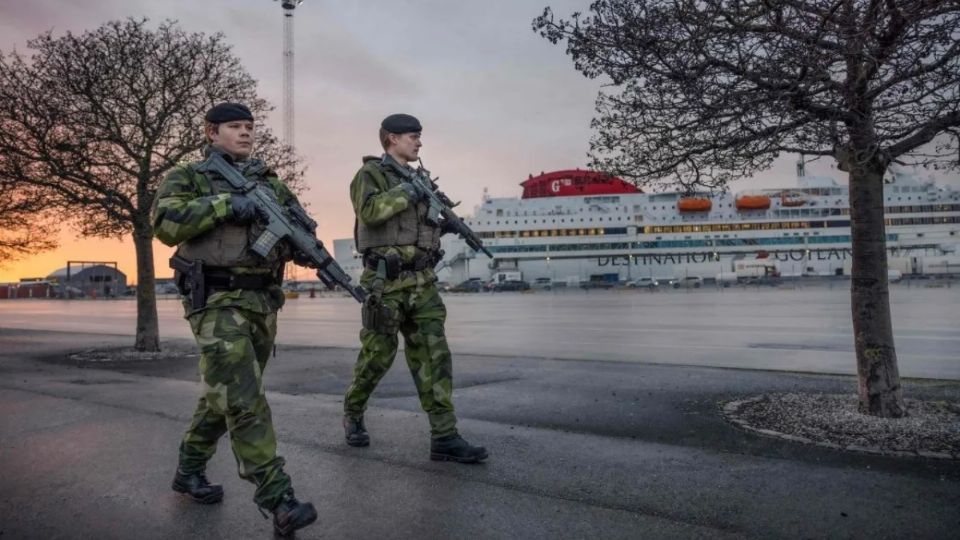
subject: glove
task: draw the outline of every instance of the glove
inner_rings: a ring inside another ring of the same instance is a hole
[[[411,203],[416,203],[424,199],[423,195],[416,187],[411,184],[406,182],[402,182],[399,186],[406,196]]]
[[[266,221],[268,217],[266,213],[260,208],[256,204],[253,200],[243,195],[231,195],[230,200],[230,212],[228,217],[233,223],[243,224],[252,222],[258,219]]]
[[[292,256],[292,259],[295,264],[299,266],[305,267],[312,268],[316,269],[317,267],[314,261],[303,252],[299,250],[295,250]]]
[[[315,261],[304,252],[298,249],[295,249],[292,254],[292,261],[297,265],[310,268],[317,269],[318,267]],[[319,249],[324,247],[322,242],[318,240],[316,245]]]
[[[457,232],[456,225],[455,227],[454,223],[448,220],[444,220],[440,223],[439,227],[442,235],[444,235]]]

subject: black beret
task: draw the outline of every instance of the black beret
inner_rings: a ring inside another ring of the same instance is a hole
[[[240,120],[255,121],[249,108],[242,104],[236,103],[225,102],[216,105],[209,109],[204,117],[206,121],[215,124]]]
[[[385,118],[381,123],[381,127],[389,133],[398,134],[417,132],[422,132],[422,127],[419,121],[413,116],[406,114],[399,113],[393,114]]]

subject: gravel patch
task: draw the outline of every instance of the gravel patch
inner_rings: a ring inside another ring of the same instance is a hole
[[[762,395],[724,404],[723,415],[737,426],[763,435],[839,449],[880,454],[960,460],[960,404],[954,402],[905,399],[909,416],[899,419],[880,418],[862,414],[858,410],[857,395],[783,393]]]

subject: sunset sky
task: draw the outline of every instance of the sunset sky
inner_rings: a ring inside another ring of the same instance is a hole
[[[560,15],[586,9],[590,0],[492,0],[467,2],[444,0],[308,0],[296,10],[296,144],[308,165],[306,202],[320,225],[320,236],[332,250],[332,239],[351,236],[354,217],[348,201],[348,185],[363,155],[380,153],[377,135],[380,119],[393,112],[405,112],[416,115],[424,125],[422,157],[425,165],[440,177],[441,186],[469,215],[487,188],[492,196],[519,196],[519,183],[532,173],[585,166],[594,100],[601,84],[577,74],[562,47],[552,45],[531,31],[531,21],[548,3]],[[57,35],[95,28],[108,20],[147,16],[153,24],[172,18],[190,32],[222,32],[258,83],[261,95],[277,106],[277,114],[263,120],[280,134],[282,20],[279,3],[268,0],[31,0],[0,0],[0,50],[26,52],[26,40],[50,29]],[[44,276],[71,260],[117,261],[131,282],[136,280],[136,264],[131,240],[84,240],[67,228],[63,231],[60,249],[28,258],[0,270],[0,282]],[[770,171],[734,184],[733,190],[793,185],[795,156],[781,158]],[[166,262],[171,250],[155,243],[157,276],[171,275]],[[842,179],[826,162],[812,167],[812,171]],[[960,174],[937,177],[939,181],[960,187]]]

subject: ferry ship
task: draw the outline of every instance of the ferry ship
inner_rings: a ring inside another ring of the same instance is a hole
[[[768,274],[787,276],[848,274],[852,257],[847,187],[828,177],[806,175],[801,162],[797,165],[797,186],[741,192],[686,194],[675,192],[646,193],[622,179],[594,171],[566,170],[531,176],[521,184],[523,192],[520,198],[496,198],[484,193],[482,202],[465,221],[482,239],[495,259],[474,252],[459,239],[447,234],[443,241],[445,254],[438,278],[455,284],[473,277],[485,280],[507,274],[532,282],[560,284],[625,281],[646,277],[661,281],[698,277],[709,281],[735,274],[745,260],[764,260]],[[885,180],[885,210],[888,256],[891,269],[904,274],[933,273],[960,273],[960,259],[956,254],[960,238],[960,191],[900,172],[890,172]],[[335,242],[336,259],[347,269],[359,274],[361,268],[351,239]]]

